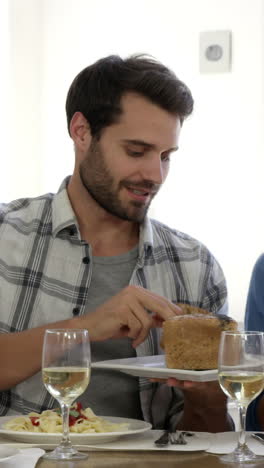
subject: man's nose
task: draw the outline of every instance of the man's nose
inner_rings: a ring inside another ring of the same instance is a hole
[[[142,175],[143,179],[152,181],[154,183],[160,185],[163,183],[165,177],[164,170],[160,156],[160,155],[155,154],[150,157],[149,157],[145,160],[141,170]]]

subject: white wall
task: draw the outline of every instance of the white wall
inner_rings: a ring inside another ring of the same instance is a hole
[[[8,146],[8,132],[9,126],[6,115],[8,106],[8,101],[6,91],[8,84],[8,39],[8,5],[7,0],[3,0],[0,4],[0,58],[1,62],[0,83],[0,104],[1,102],[0,111],[0,135],[2,155],[0,164],[1,174],[9,173],[8,156],[7,158]],[[4,190],[2,194],[2,184],[0,184],[0,199],[4,192]]]
[[[151,212],[159,219],[202,240],[213,252],[223,266],[228,282],[230,302],[230,314],[239,320],[243,319],[247,288],[254,261],[263,250],[264,229],[262,212],[263,190],[262,178],[264,145],[262,128],[264,108],[263,89],[263,0],[136,0],[132,2],[121,0],[10,0],[11,62],[12,119],[11,126],[13,136],[8,154],[13,166],[13,171],[6,171],[5,185],[1,192],[2,199],[6,199],[56,190],[62,178],[73,170],[73,146],[67,134],[64,108],[67,90],[73,78],[81,69],[102,56],[114,53],[124,56],[136,52],[149,52],[173,69],[191,87],[195,100],[194,115],[184,124],[180,150],[175,156],[169,179],[154,203]],[[232,73],[201,75],[199,71],[198,43],[200,30],[231,29],[233,39],[233,54]]]

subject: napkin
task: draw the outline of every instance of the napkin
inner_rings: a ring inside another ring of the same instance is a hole
[[[124,450],[148,450],[154,451],[159,450],[168,451],[179,451],[183,452],[190,451],[204,451],[210,447],[210,442],[211,434],[207,433],[199,432],[201,433],[195,433],[192,437],[188,437],[188,443],[185,445],[177,445],[169,444],[163,448],[157,447],[154,443],[162,433],[164,431],[156,430],[151,430],[144,433],[127,436],[124,436],[118,440],[107,443],[101,444],[87,445],[86,450]],[[83,446],[79,446],[80,451],[85,449],[80,448]]]
[[[44,450],[37,448],[29,448],[25,449],[21,449],[18,454],[2,460],[0,458],[0,468],[35,468],[36,465],[38,460],[45,452]]]
[[[210,441],[210,447],[206,451],[210,453],[219,454],[226,454],[232,452],[235,448],[237,446],[239,434],[238,432],[224,432],[222,433],[212,434]],[[249,448],[257,455],[264,455],[264,445],[260,442],[251,437],[252,432],[247,432],[247,436],[246,441]]]

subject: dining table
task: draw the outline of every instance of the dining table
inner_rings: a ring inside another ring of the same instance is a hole
[[[131,451],[90,451],[88,459],[80,461],[64,461],[56,462],[41,458],[37,463],[36,468],[110,468],[120,467],[125,468],[159,468],[163,467],[170,468],[178,467],[187,468],[210,468],[237,467],[242,468],[247,465],[224,463],[222,462],[219,455],[210,454],[205,452],[195,452],[189,453],[157,451],[153,452],[145,451]],[[251,467],[260,467],[260,464],[250,464]]]
[[[21,468],[22,464],[24,468],[44,468],[101,468],[105,467],[136,468],[158,468],[162,467],[171,468],[175,467],[190,468],[214,468],[235,467],[243,468],[250,465],[223,462],[222,456],[232,450],[236,445],[238,433],[232,432],[215,434],[205,433],[194,433],[195,437],[182,448],[178,445],[170,445],[163,448],[154,447],[151,441],[156,439],[157,431],[149,431],[133,437],[126,437],[104,444],[76,445],[77,450],[87,455],[87,459],[58,461],[43,458],[42,454],[48,453],[55,448],[54,444],[49,445],[34,443],[24,443],[0,436],[0,453],[1,447],[8,446],[18,451],[17,461],[7,465],[0,459],[0,468]],[[264,445],[251,437],[249,432],[246,437],[251,447],[261,458],[260,462],[251,464],[251,468],[264,468]],[[36,459],[28,463],[19,459],[25,456],[32,456]]]
[[[83,452],[88,457],[81,460],[51,460],[42,456],[51,452],[58,444],[58,440],[54,439],[55,434],[38,434],[16,433],[5,430],[0,430],[0,450],[12,449],[16,452],[10,460],[10,464],[5,464],[0,457],[0,468],[101,468],[105,467],[136,468],[158,468],[162,467],[171,468],[175,467],[190,468],[230,468],[235,467],[243,468],[250,465],[241,463],[227,463],[222,460],[224,455],[234,450],[238,441],[238,432],[234,431],[218,433],[200,432],[185,432],[185,443],[179,442],[179,437],[175,439],[171,435],[178,436],[180,431],[170,435],[169,444],[167,441],[162,449],[157,443],[165,432],[162,430],[150,429],[146,428],[133,430],[137,433],[127,435],[125,431],[113,437],[113,434],[70,434],[74,440],[73,445],[79,452]],[[262,458],[257,463],[250,463],[251,468],[264,468],[264,444],[247,432],[247,442],[250,449]]]

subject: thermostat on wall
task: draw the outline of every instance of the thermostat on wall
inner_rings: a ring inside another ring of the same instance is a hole
[[[219,31],[206,31],[200,33],[200,48],[199,52],[200,64],[200,73],[211,73],[226,72],[231,71],[231,31],[223,30]]]

